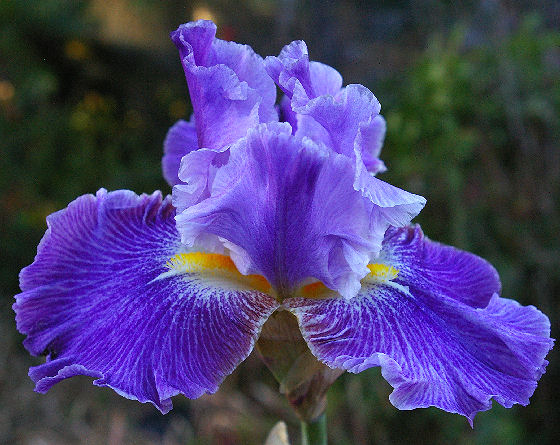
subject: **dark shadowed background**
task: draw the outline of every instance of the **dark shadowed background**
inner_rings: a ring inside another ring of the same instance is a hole
[[[295,440],[298,423],[277,390],[277,384],[253,355],[230,376],[217,394],[192,401],[176,396],[174,411],[163,417],[154,407],[123,399],[108,389],[93,388],[88,377],[75,378],[57,385],[46,395],[35,394],[26,370],[43,359],[31,357],[22,347],[11,307],[19,270],[32,262],[48,215],[81,194],[124,188],[138,192],[171,191],[160,175],[162,143],[168,127],[191,111],[182,67],[167,32],[194,18],[211,18],[218,24],[219,37],[249,44],[261,55],[276,55],[292,39],[305,39],[312,57],[340,70],[346,83],[362,83],[371,89],[381,102],[389,126],[382,156],[390,170],[380,178],[427,198],[428,204],[417,220],[429,237],[470,250],[492,261],[502,276],[504,296],[537,306],[551,317],[554,338],[559,336],[560,268],[560,148],[560,1],[341,1],[247,0],[243,1],[71,0],[1,0],[0,5],[0,315],[0,443],[31,444],[261,444],[276,420],[285,419]],[[341,377],[331,389],[328,413],[331,444],[560,444],[560,355],[557,350],[549,354],[550,364],[528,407],[495,408],[476,417],[474,431],[463,418],[433,408],[400,412],[388,402],[390,388],[377,369]]]

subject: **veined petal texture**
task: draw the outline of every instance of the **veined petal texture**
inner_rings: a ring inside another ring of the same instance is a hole
[[[203,148],[218,149],[244,136],[247,129],[261,122],[277,121],[278,117],[274,105],[276,98],[276,90],[274,84],[265,71],[263,60],[248,46],[216,39],[216,26],[212,22],[200,20],[182,25],[175,31],[171,33],[171,37],[178,49],[185,73],[195,116],[199,147]]]
[[[195,245],[199,237],[211,234],[227,241],[233,259],[243,273],[253,272],[264,275],[283,296],[287,295],[306,279],[312,276],[348,298],[356,294],[360,285],[359,280],[368,273],[367,264],[380,250],[383,236],[388,226],[408,224],[424,205],[423,198],[405,192],[372,177],[377,194],[373,200],[354,188],[355,175],[352,160],[308,139],[292,136],[288,123],[260,125],[231,147],[229,161],[217,171],[209,197],[191,207],[177,206],[184,210],[176,216],[177,227],[185,244]]]
[[[174,222],[175,211],[168,198],[163,200],[159,192],[140,196],[128,191],[107,192],[101,189],[96,196],[84,195],[48,218],[48,229],[39,247],[34,263],[22,270],[20,277],[21,294],[17,295],[14,307],[18,329],[27,336],[24,345],[34,355],[47,354],[46,363],[30,369],[30,376],[36,383],[36,391],[45,392],[58,381],[77,375],[87,375],[96,378],[94,385],[110,387],[125,397],[151,403],[164,413],[172,408],[170,397],[180,393],[192,398],[217,390],[219,384],[250,352],[264,322],[277,306],[274,299],[245,282],[247,278],[237,274],[227,257],[184,253]]]
[[[315,356],[330,366],[358,372],[373,366],[381,366],[383,377],[395,388],[389,399],[397,408],[406,409],[433,406],[466,416],[471,423],[476,413],[491,408],[491,397],[507,408],[516,403],[527,405],[548,362],[544,358],[554,343],[550,338],[550,324],[548,318],[533,306],[523,307],[516,302],[498,296],[500,285],[495,270],[484,260],[474,255],[424,239],[420,227],[392,229],[388,232],[380,258],[383,263],[378,269],[392,272],[388,274],[372,274],[363,280],[360,292],[352,301],[336,298],[285,300],[298,319],[302,333]]]

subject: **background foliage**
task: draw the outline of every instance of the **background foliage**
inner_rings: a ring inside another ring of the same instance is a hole
[[[268,431],[279,417],[287,421],[294,437],[297,422],[276,390],[276,384],[255,356],[250,358],[231,376],[217,394],[194,401],[176,397],[174,411],[163,417],[153,407],[126,400],[108,390],[91,387],[88,378],[76,378],[58,385],[46,396],[34,394],[26,369],[41,360],[25,353],[13,321],[12,296],[18,292],[17,271],[31,262],[45,227],[45,217],[81,194],[94,192],[101,187],[149,192],[158,189],[170,192],[160,173],[161,145],[168,127],[191,112],[180,62],[166,32],[195,17],[212,16],[220,27],[221,37],[250,44],[260,55],[277,54],[284,44],[299,37],[307,41],[313,59],[329,63],[341,71],[346,83],[364,83],[382,102],[389,129],[382,157],[390,170],[380,178],[428,198],[428,205],[417,219],[430,237],[475,252],[493,262],[502,276],[503,294],[539,307],[551,317],[554,338],[559,336],[560,268],[560,149],[560,10],[557,2],[534,2],[489,0],[477,2],[413,1],[281,1],[263,0],[191,2],[186,1],[70,0],[5,0],[0,3],[0,247],[0,443],[43,444],[103,443],[226,444],[262,443]],[[463,419],[432,408],[400,413],[387,402],[390,388],[377,369],[341,377],[331,390],[328,413],[330,439],[333,444],[471,444],[551,444],[560,442],[560,406],[555,398],[560,390],[560,356],[556,350],[548,356],[551,362],[529,406],[507,410],[498,406],[477,416],[473,431]]]

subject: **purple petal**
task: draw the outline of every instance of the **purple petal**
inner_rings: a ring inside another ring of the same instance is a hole
[[[375,201],[354,190],[354,169],[350,159],[319,146],[307,138],[301,139],[291,135],[291,127],[287,124],[268,124],[250,130],[248,136],[231,147],[229,162],[217,171],[209,198],[192,207],[181,206],[177,197],[177,206],[186,209],[177,215],[177,227],[185,244],[194,245],[200,236],[212,234],[217,238],[227,240],[234,260],[243,273],[256,272],[264,275],[284,297],[305,278],[314,277],[346,296],[353,296],[360,287],[359,281],[368,271],[367,262],[379,252],[385,231],[390,224],[406,224],[421,208],[417,197],[377,180],[381,197]]]
[[[295,133],[297,130],[297,115],[292,109],[290,100],[287,96],[283,96],[279,104],[279,112],[280,122],[286,122],[290,124],[292,128],[292,133]]]
[[[522,307],[515,301],[501,298],[491,292],[498,287],[494,270],[481,258],[424,240],[412,229],[397,229],[387,237],[381,257],[386,259],[385,264],[401,268],[394,280],[366,277],[360,292],[353,300],[333,297],[322,299],[292,299],[285,302],[299,319],[301,331],[314,355],[331,367],[357,372],[375,366],[381,366],[383,376],[395,388],[389,399],[397,408],[406,409],[433,406],[466,416],[471,423],[476,413],[491,408],[491,397],[507,408],[516,403],[527,404],[547,363],[545,357],[552,346],[549,319],[532,306]],[[466,272],[469,268],[483,280],[479,285]],[[488,301],[485,307],[472,306],[463,302]],[[416,249],[415,255],[408,257],[409,249]],[[465,296],[468,291],[477,295],[469,298]]]
[[[431,293],[442,298],[452,298],[461,303],[477,308],[485,308],[495,293],[501,293],[501,284],[498,274],[492,265],[474,254],[432,241],[425,237],[420,227],[416,226],[406,229],[390,228],[386,234],[384,242],[383,255],[386,261],[399,270],[398,279],[413,289],[430,289]]]
[[[270,56],[265,59],[266,70],[270,76],[288,97],[292,99],[296,89],[309,100],[321,95],[331,94],[332,95],[338,93],[342,85],[342,78],[338,72],[330,66],[315,62],[309,62],[308,51],[305,42],[301,41],[295,41],[284,47],[278,57]]]
[[[385,164],[379,158],[379,157],[384,140],[386,131],[386,124],[385,120],[381,115],[377,115],[366,124],[360,126],[356,140],[356,146],[362,148],[361,153],[363,162],[367,170],[372,173],[381,173],[387,170]]]
[[[292,99],[292,107],[295,112],[308,116],[323,127],[329,136],[329,146],[339,153],[353,158],[355,148],[360,152],[373,153],[380,150],[383,138],[381,133],[384,128],[379,128],[378,122],[373,122],[380,112],[380,104],[371,91],[361,85],[350,85],[339,92],[336,96],[324,95],[308,101]],[[300,125],[297,129],[304,135],[306,128]]]
[[[368,171],[375,174],[386,170],[379,156],[385,133],[385,122],[379,114],[380,104],[372,93],[361,85],[350,85],[341,90],[342,79],[339,73],[331,67],[315,62],[309,62],[307,47],[303,41],[295,41],[283,48],[278,57],[266,57],[265,64],[268,73],[290,100],[290,106],[297,115],[297,135],[313,138],[317,142],[322,142],[337,152],[353,158],[355,149],[359,152]]]
[[[173,186],[182,182],[178,177],[179,168],[182,157],[194,150],[198,150],[198,143],[195,125],[193,122],[187,122],[183,120],[179,120],[170,128],[164,141],[164,155],[162,159],[162,167],[163,175],[169,185]]]
[[[110,387],[125,397],[152,403],[165,413],[171,409],[170,397],[180,393],[192,398],[217,390],[219,384],[250,352],[264,322],[277,305],[272,297],[243,285],[245,279],[230,270],[202,267],[177,272],[166,263],[175,255],[183,251],[174,224],[175,211],[168,199],[162,201],[160,193],[139,196],[127,191],[107,192],[101,189],[96,196],[84,195],[48,218],[48,229],[39,247],[35,262],[20,272],[20,283],[23,292],[16,296],[14,307],[18,329],[27,336],[24,345],[34,355],[47,354],[47,362],[29,370],[38,392],[45,392],[60,380],[77,375],[87,375],[96,378],[94,385]]]
[[[425,198],[402,190],[376,178],[371,173],[366,171],[357,153],[355,164],[355,175],[353,187],[372,203],[377,210],[374,216],[376,220],[382,219],[392,226],[399,227],[407,225],[422,209],[426,202]],[[380,246],[385,232],[378,233]]]
[[[341,90],[343,81],[339,72],[333,68],[320,62],[310,61],[309,66],[314,92],[316,96],[327,95],[335,95]]]
[[[179,50],[188,85],[196,122],[199,147],[218,149],[244,136],[247,129],[261,122],[268,122],[278,120],[275,108],[276,90],[272,81],[265,71],[263,60],[249,46],[220,40],[215,38],[216,27],[212,22],[200,20],[179,26],[170,36]]]
[[[218,169],[228,162],[229,156],[229,152],[226,146],[218,149],[209,149],[203,148],[188,154],[182,159],[179,169],[178,177],[185,184],[179,184],[174,187],[173,192],[173,203],[179,212],[209,197],[213,181]]]

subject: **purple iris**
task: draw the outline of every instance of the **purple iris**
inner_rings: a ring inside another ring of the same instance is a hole
[[[299,40],[285,47],[278,57],[261,58],[248,46],[216,39],[214,23],[200,21],[180,26],[171,36],[179,50],[187,80],[194,112],[190,122],[178,121],[169,131],[164,146],[163,173],[173,188],[173,197],[162,198],[160,192],[140,196],[125,190],[82,196],[47,218],[48,229],[41,242],[34,262],[20,273],[21,292],[14,303],[18,329],[27,336],[23,344],[34,355],[46,355],[46,362],[29,370],[38,392],[44,392],[63,379],[77,375],[93,376],[95,385],[108,386],[127,398],[153,403],[163,414],[172,408],[171,397],[180,393],[191,398],[216,391],[222,380],[250,354],[264,323],[274,311],[289,311],[297,318],[301,333],[315,357],[330,367],[356,372],[378,365],[394,390],[389,399],[399,409],[433,406],[471,418],[479,411],[490,409],[492,397],[505,407],[527,403],[547,365],[545,357],[552,346],[549,319],[532,306],[525,307],[499,296],[500,280],[494,268],[480,257],[426,239],[419,227],[409,225],[425,204],[424,198],[393,187],[373,176],[386,168],[378,157],[386,131],[378,100],[362,85],[342,86],[341,76],[331,67],[309,60],[305,44]],[[285,95],[276,107],[276,83]]]

